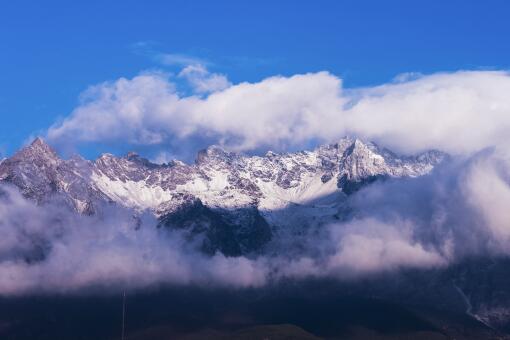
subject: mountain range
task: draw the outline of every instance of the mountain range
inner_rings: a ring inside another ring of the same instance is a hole
[[[271,240],[272,234],[291,229],[295,230],[328,223],[345,217],[346,212],[343,206],[345,198],[369,183],[390,178],[418,177],[427,174],[448,156],[440,151],[430,151],[414,156],[399,156],[389,150],[356,138],[344,138],[335,143],[320,146],[314,150],[280,154],[269,152],[263,156],[248,156],[229,152],[215,145],[199,151],[193,165],[176,160],[163,164],[155,164],[131,151],[124,158],[105,153],[92,162],[77,156],[62,160],[53,149],[39,137],[30,144],[0,163],[0,183],[9,183],[17,187],[24,196],[40,205],[58,199],[71,209],[81,214],[95,214],[106,204],[115,204],[131,209],[136,213],[147,211],[157,217],[161,225],[187,230],[192,235],[207,234],[201,249],[211,254],[218,250],[229,257],[257,251]]]

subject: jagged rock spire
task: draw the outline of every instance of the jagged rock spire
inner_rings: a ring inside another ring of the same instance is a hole
[[[37,137],[32,141],[33,142],[16,153],[13,157],[14,159],[31,160],[50,160],[53,162],[58,162],[59,158],[55,150],[48,145],[41,137]]]

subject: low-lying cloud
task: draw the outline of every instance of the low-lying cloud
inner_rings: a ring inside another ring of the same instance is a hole
[[[3,186],[0,201],[0,228],[5,235],[0,244],[0,295],[19,294],[30,292],[63,292],[76,291],[84,288],[123,289],[147,287],[165,283],[182,284],[223,284],[233,286],[257,286],[263,284],[264,276],[257,263],[244,258],[227,258],[220,254],[209,257],[194,250],[191,244],[181,238],[179,234],[156,228],[156,221],[150,214],[135,218],[131,211],[114,206],[104,207],[102,213],[94,216],[83,216],[70,211],[56,203],[40,207],[23,198],[15,188]]]

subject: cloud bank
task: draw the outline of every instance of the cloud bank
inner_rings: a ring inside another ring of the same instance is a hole
[[[329,142],[346,135],[354,135],[378,142],[397,151],[409,153],[435,148],[454,154],[472,153],[494,145],[509,147],[508,132],[510,128],[510,75],[504,71],[467,71],[400,77],[395,82],[368,88],[344,89],[340,78],[327,72],[303,74],[289,77],[274,76],[255,83],[231,84],[224,75],[210,74],[204,66],[190,65],[181,71],[177,79],[163,73],[145,73],[130,79],[123,78],[91,87],[83,95],[82,103],[66,118],[50,127],[46,133],[48,140],[54,144],[97,142],[124,142],[170,149],[174,145],[206,140],[240,152],[269,148],[279,150],[307,146],[312,142]],[[183,95],[177,90],[176,80],[187,80],[197,94]]]
[[[0,230],[6,235],[0,243],[0,295],[13,295],[34,292],[73,292],[84,288],[117,289],[143,288],[165,283],[180,284],[223,284],[229,286],[260,286],[264,281],[263,272],[256,263],[244,258],[227,258],[220,254],[208,257],[193,249],[189,242],[182,239],[179,234],[156,228],[156,220],[149,214],[134,219],[132,212],[116,207],[105,207],[102,213],[95,216],[83,216],[65,209],[57,202],[40,207],[23,198],[15,187],[2,186],[0,200]]]

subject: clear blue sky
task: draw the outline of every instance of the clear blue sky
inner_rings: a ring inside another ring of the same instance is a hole
[[[58,118],[69,114],[77,103],[79,94],[90,85],[123,77],[131,77],[144,70],[162,66],[133,47],[138,42],[150,42],[150,47],[161,52],[191,56],[209,61],[211,71],[227,74],[234,83],[241,81],[256,81],[275,74],[289,75],[299,73],[327,70],[343,78],[347,87],[352,87],[382,83],[403,72],[429,73],[462,69],[508,69],[510,62],[510,1],[456,1],[304,1],[149,1],[27,1],[3,1],[0,12],[0,153],[10,153],[20,146],[30,134],[46,128]]]

